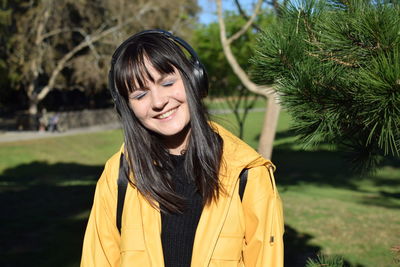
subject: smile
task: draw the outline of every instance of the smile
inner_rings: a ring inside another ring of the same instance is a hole
[[[169,117],[170,116],[174,113],[175,113],[178,108],[175,108],[171,110],[157,116],[155,117],[159,119],[164,119]]]

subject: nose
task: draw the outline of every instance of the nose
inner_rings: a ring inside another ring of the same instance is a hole
[[[168,97],[163,90],[159,90],[161,89],[156,87],[151,90],[151,105],[154,110],[162,110],[168,103]]]

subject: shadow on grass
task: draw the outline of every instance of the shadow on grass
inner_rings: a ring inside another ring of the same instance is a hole
[[[383,191],[380,191],[378,196],[373,195],[364,197],[360,202],[361,204],[375,206],[381,207],[389,209],[399,209],[400,207],[400,202],[395,199],[397,198],[392,196],[392,193],[387,193]],[[400,193],[395,193],[396,196]],[[384,196],[388,194],[391,194],[388,196]]]
[[[368,175],[364,177],[357,176],[351,171],[351,167],[349,161],[347,161],[344,153],[337,151],[323,150],[307,151],[290,149],[294,145],[285,144],[274,147],[273,157],[273,161],[277,166],[276,175],[278,179],[278,184],[282,187],[282,191],[286,190],[287,186],[305,184],[311,184],[319,186],[329,186],[337,188],[343,188],[360,192],[363,192],[365,196],[358,201],[363,204],[393,209],[400,209],[400,191],[394,191],[398,186],[399,182],[397,178],[372,175]],[[397,162],[391,159],[383,161],[382,166],[388,166],[395,169]],[[372,184],[370,189],[360,188],[360,184],[368,180]],[[397,169],[393,171],[399,172]]]
[[[318,150],[314,151],[294,150],[285,145],[274,147],[273,161],[278,166],[277,175],[282,178],[279,181],[280,185],[294,185],[304,183],[310,183],[320,185],[327,185],[356,190],[357,187],[352,180],[357,178],[351,171],[351,167],[344,158],[342,153],[336,151]]]
[[[0,261],[0,266],[79,266],[83,235],[86,226],[87,218],[93,199],[95,183],[102,171],[102,166],[88,166],[71,163],[61,163],[51,164],[44,162],[33,162],[5,170],[0,176],[0,206],[1,212],[0,219],[3,230],[0,234]]]
[[[367,179],[374,182],[374,184],[381,187],[398,185],[398,179],[372,176],[364,177],[355,174],[352,170],[352,166],[345,153],[340,151],[324,149],[306,150],[296,150],[292,148],[296,145],[296,141],[291,141],[275,146],[273,153],[273,162],[278,166],[277,173],[281,179],[279,179],[279,184],[284,186],[305,183],[320,185],[326,185],[355,190],[359,190],[356,181],[363,179]],[[386,157],[380,167],[389,166],[395,168],[400,168],[400,160],[395,158]],[[295,133],[291,131],[278,132],[275,140],[291,137],[295,137]],[[397,194],[392,195],[397,197]]]
[[[295,131],[294,131],[290,129],[289,130],[277,132],[275,136],[275,140],[283,139],[286,138],[291,137],[295,137],[296,135]],[[260,137],[260,135],[256,136],[257,140],[258,141]]]
[[[317,255],[321,253],[321,247],[310,244],[311,239],[314,237],[306,233],[300,233],[290,226],[285,224],[285,229],[284,242],[285,246],[284,251],[285,255],[284,258],[284,262],[286,267],[302,267],[306,266],[308,259],[316,259]],[[343,261],[344,263],[343,267],[365,267],[359,264],[352,265],[344,259]]]
[[[284,250],[285,256],[284,263],[285,261],[285,266],[296,267],[304,267],[306,264],[307,258],[316,256],[321,250],[321,247],[308,244],[312,238],[312,236],[308,234],[303,234],[298,232],[293,228],[285,224],[284,244],[285,246]]]

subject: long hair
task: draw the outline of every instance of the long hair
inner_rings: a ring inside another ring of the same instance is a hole
[[[217,200],[222,189],[218,176],[222,154],[223,139],[211,128],[208,121],[209,117],[206,109],[203,104],[202,99],[204,88],[197,82],[193,74],[193,65],[191,61],[185,54],[177,43],[162,34],[154,33],[140,34],[127,43],[117,58],[112,72],[117,92],[116,106],[122,122],[124,133],[125,149],[130,169],[133,173],[133,179],[130,178],[130,182],[149,202],[155,208],[157,202],[169,212],[182,212],[185,207],[184,199],[175,193],[172,179],[173,169],[171,158],[160,136],[144,127],[135,116],[129,105],[128,97],[131,92],[145,85],[146,81],[153,80],[144,62],[148,62],[161,74],[170,74],[178,70],[183,80],[190,114],[190,134],[184,160],[184,169],[186,176],[195,183],[203,199],[204,205]]]

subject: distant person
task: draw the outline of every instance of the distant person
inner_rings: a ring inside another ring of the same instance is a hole
[[[150,30],[138,33],[129,38],[118,47],[113,56],[109,76],[109,87],[123,126],[124,134],[124,143],[120,150],[109,159],[97,184],[93,205],[85,234],[81,266],[123,266],[154,267],[209,266],[234,267],[242,266],[283,267],[283,222],[281,202],[274,181],[272,163],[218,124],[210,121],[202,100],[207,95],[208,85],[207,75],[194,50],[183,40],[163,30]],[[127,184],[126,192],[122,189]]]
[[[47,111],[44,107],[40,112],[38,122],[39,122],[39,126],[38,128],[39,132],[45,132],[47,130],[48,124],[48,116]]]
[[[56,113],[52,116],[50,117],[48,125],[48,131],[53,132],[59,131],[59,127],[58,125],[60,117],[60,115],[58,112]]]

